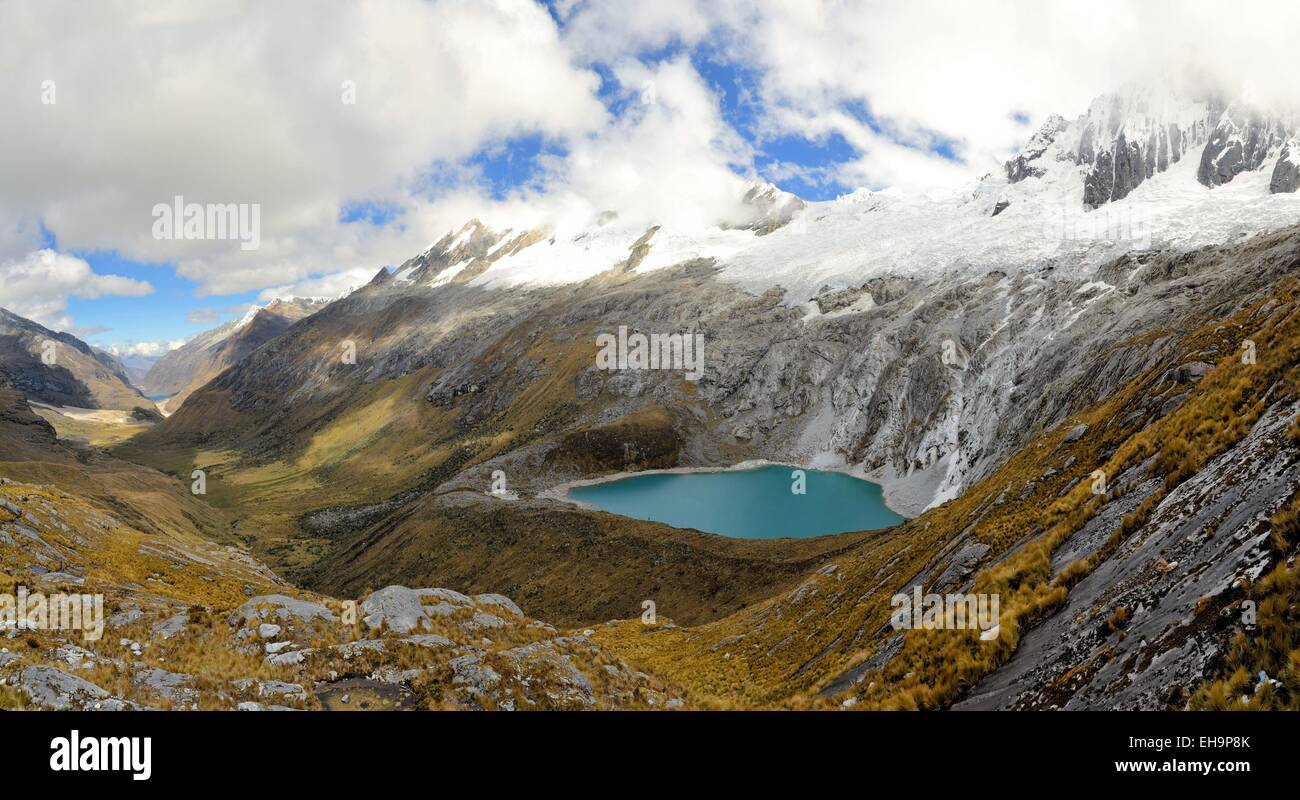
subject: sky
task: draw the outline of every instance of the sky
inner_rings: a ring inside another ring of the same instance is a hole
[[[335,296],[410,258],[473,217],[502,229],[561,221],[581,225],[609,209],[632,221],[691,228],[724,222],[751,181],[767,181],[809,200],[827,200],[857,188],[917,192],[951,191],[999,167],[1052,114],[1079,116],[1096,96],[1135,84],[1240,94],[1245,86],[1260,103],[1292,102],[1297,89],[1285,58],[1300,20],[1300,3],[1244,0],[1225,16],[1221,3],[1198,0],[990,0],[986,2],[797,0],[384,0],[380,2],[199,0],[171,3],[0,0],[0,306],[123,354],[156,355],[275,296]],[[179,196],[203,207],[257,208],[258,241],[197,238],[158,223]]]

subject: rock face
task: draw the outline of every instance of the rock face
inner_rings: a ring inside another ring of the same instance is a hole
[[[1186,687],[1198,685],[1227,638],[1218,626],[1188,624],[1210,600],[1213,608],[1228,604],[1243,582],[1256,579],[1269,561],[1267,526],[1258,525],[1289,497],[1300,479],[1300,459],[1280,445],[1299,407],[1271,410],[1239,445],[1210,463],[1206,468],[1159,503],[1141,535],[1130,538],[1118,552],[1070,591],[1068,604],[1025,635],[1011,660],[981,681],[957,707],[975,709],[1038,708],[1155,710],[1184,707]],[[1061,548],[1067,555],[1053,561],[1057,574],[1074,558],[1100,546],[1111,527],[1089,525],[1080,531]],[[1108,519],[1115,524],[1123,510],[1153,492],[1160,482],[1136,475],[1133,498]],[[1127,619],[1124,631],[1113,630],[1100,623],[1122,607]],[[1054,678],[1070,671],[1076,679],[1065,686]],[[1225,627],[1236,619],[1228,608],[1222,616]]]
[[[374,593],[361,604],[365,624],[371,628],[378,629],[383,627],[403,634],[425,629],[429,625],[430,620],[424,606],[425,597],[418,591],[399,586],[391,586]],[[453,605],[438,597],[430,597],[430,606]],[[466,605],[470,605],[469,601],[466,597]]]
[[[1008,181],[1012,183],[1017,183],[1030,177],[1041,177],[1044,173],[1043,167],[1035,162],[1039,160],[1061,132],[1067,128],[1068,122],[1059,115],[1052,115],[1030,140],[1019,155],[1006,163],[1004,167]]]
[[[744,229],[753,230],[760,235],[772,232],[789,223],[805,206],[803,200],[770,184],[754,183],[742,197],[743,211],[740,216],[743,222],[732,226]]]
[[[1284,144],[1271,177],[1270,186],[1270,192],[1274,194],[1285,193],[1295,193],[1300,186],[1300,138],[1292,137]]]
[[[1071,137],[1076,146],[1072,154],[1076,162],[1085,168],[1083,203],[1085,207],[1096,208],[1106,203],[1124,198],[1143,182],[1176,163],[1205,140],[1211,110],[1206,104],[1182,101],[1176,98],[1140,94],[1132,97],[1106,96],[1092,103],[1087,116],[1077,122]]]
[[[36,665],[24,669],[18,677],[18,687],[27,694],[31,702],[38,707],[53,710],[122,710],[126,704],[115,698],[111,698],[107,691],[83,679],[53,667],[42,665]]]
[[[1259,169],[1285,138],[1281,123],[1249,109],[1235,106],[1225,111],[1214,128],[1203,151],[1197,174],[1198,182],[1212,188],[1227,183],[1240,173]]]
[[[1177,129],[1160,128],[1147,141],[1130,141],[1122,131],[1109,147],[1092,154],[1091,168],[1084,181],[1084,205],[1095,209],[1108,202],[1124,198],[1141,183],[1159,171],[1166,170],[1170,156],[1176,161],[1181,154],[1181,136]]]
[[[333,623],[337,616],[322,604],[293,597],[278,594],[253,597],[241,606],[235,613],[235,617],[249,621],[273,619],[283,621],[297,621],[310,622],[316,620]]]
[[[1013,184],[1032,178],[1043,178],[1056,161],[1081,167],[1084,208],[1094,209],[1126,197],[1144,182],[1189,157],[1197,159],[1197,181],[1210,188],[1231,182],[1237,175],[1266,167],[1297,131],[1295,120],[1258,111],[1243,103],[1230,103],[1222,99],[1194,100],[1152,92],[1139,92],[1129,95],[1107,95],[1093,102],[1085,116],[1069,122],[1054,116],[1032,137],[1018,156],[1003,165],[1007,180]],[[1295,162],[1300,156],[1294,145],[1276,163],[1271,191],[1275,193],[1293,191],[1300,180]]]

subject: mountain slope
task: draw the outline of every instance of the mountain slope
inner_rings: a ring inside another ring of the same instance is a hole
[[[141,384],[148,392],[173,394],[160,407],[171,413],[196,389],[209,381],[222,371],[288,329],[291,325],[323,308],[329,301],[301,298],[285,300],[275,300],[264,307],[250,309],[243,317],[200,335],[178,348],[163,355],[150,367]]]
[[[1106,399],[1040,437],[963,495],[848,553],[792,591],[713,624],[686,630],[648,630],[633,621],[602,627],[596,638],[634,661],[686,682],[699,695],[739,704],[903,708],[1185,708],[1224,667],[1226,654],[1246,666],[1232,681],[1249,705],[1261,667],[1276,675],[1300,650],[1300,629],[1287,605],[1263,605],[1258,623],[1244,614],[1243,602],[1295,586],[1297,486],[1300,481],[1300,286],[1292,276],[1270,291],[1193,320],[1180,320],[1174,349]],[[894,593],[910,595],[915,585],[925,593],[974,592],[1001,596],[1001,626],[992,639],[962,630],[896,631],[889,623]],[[1227,643],[1257,623],[1273,636],[1263,653],[1229,650]],[[1264,702],[1296,703],[1292,668],[1283,689],[1265,689]],[[1240,344],[1248,338],[1267,354],[1256,363],[1243,363]],[[1300,232],[1280,244],[1295,270]],[[1094,492],[1096,468],[1109,477],[1105,491]]]
[[[86,611],[82,629],[28,629],[0,650],[0,709],[338,709],[649,708],[682,705],[681,691],[630,667],[580,633],[566,635],[549,624],[525,617],[510,599],[498,594],[463,595],[444,589],[411,590],[397,585],[356,597],[357,621],[345,621],[343,602],[291,588],[241,549],[211,541],[221,535],[225,516],[189,493],[185,485],[153,471],[65,445],[0,379],[0,593],[15,594],[20,586],[32,596],[97,594],[102,600],[101,616]]]
[[[50,405],[92,409],[115,409],[129,411],[136,407],[152,405],[130,383],[120,363],[113,356],[96,350],[70,334],[55,332],[6,310],[0,308],[0,370],[7,374],[11,385],[30,399]]]

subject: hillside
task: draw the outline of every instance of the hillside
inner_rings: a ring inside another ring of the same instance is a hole
[[[55,332],[4,309],[0,309],[0,370],[6,374],[11,385],[30,399],[49,405],[89,409],[112,409],[129,411],[138,406],[153,407],[131,384],[120,362],[110,354],[98,351],[70,334]]]
[[[149,368],[139,385],[152,394],[171,394],[159,407],[168,414],[177,409],[191,393],[214,377],[287,329],[297,321],[311,315],[326,305],[328,301],[300,298],[284,300],[275,300],[263,307],[252,308],[241,318],[202,334],[158,358]]]
[[[488,592],[471,597],[443,589],[412,590],[397,585],[357,595],[352,605],[292,588],[237,546],[219,544],[227,518],[188,493],[186,485],[155,472],[60,443],[17,393],[0,385],[0,594],[13,595],[21,585],[29,595],[102,594],[102,616],[83,630],[24,630],[0,644],[0,709],[338,709],[653,708],[682,704],[680,691],[630,667],[577,631],[569,636],[548,624],[525,617],[509,598]]]

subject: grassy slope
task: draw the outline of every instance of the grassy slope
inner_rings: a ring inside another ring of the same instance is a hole
[[[125,422],[106,422],[77,419],[49,408],[34,408],[37,414],[54,426],[60,439],[102,448],[114,446],[130,439],[142,431],[145,426],[143,423]],[[141,405],[146,405],[142,400]]]
[[[411,585],[449,585],[468,592],[500,591],[509,595],[530,613],[562,626],[639,616],[645,599],[654,601],[662,614],[690,624],[717,618],[787,587],[831,557],[879,534],[865,533],[792,540],[744,540],[676,529],[654,523],[556,505],[541,508],[485,498],[467,498],[462,502],[442,502],[430,494],[323,559],[308,577],[307,586],[345,597],[389,581]]]
[[[294,707],[385,708],[400,694],[404,707],[431,708],[495,707],[503,703],[530,708],[649,708],[678,693],[651,677],[634,673],[595,646],[561,638],[553,627],[514,617],[495,605],[488,610],[506,617],[506,625],[493,628],[491,646],[468,626],[478,609],[463,609],[448,617],[434,615],[429,632],[445,637],[455,645],[426,647],[401,644],[399,635],[355,625],[319,625],[296,634],[294,641],[318,648],[302,667],[269,664],[255,637],[239,636],[241,623],[230,623],[230,612],[255,594],[284,593],[340,607],[326,598],[286,587],[266,568],[237,548],[217,544],[226,515],[189,494],[181,481],[56,439],[53,430],[12,391],[0,386],[0,525],[11,530],[0,543],[0,592],[13,593],[20,584],[44,592],[102,592],[108,616],[130,608],[143,612],[137,620],[116,625],[95,643],[61,631],[28,631],[8,645],[20,657],[0,674],[0,710],[28,708],[26,693],[9,686],[9,679],[31,665],[42,664],[72,672],[62,653],[70,645],[90,647],[96,658],[75,668],[76,675],[118,696],[153,707],[172,708],[175,702],[143,688],[136,680],[147,667],[182,673],[198,707],[229,709],[239,700],[269,701],[253,689],[239,689],[230,682],[249,678],[295,682],[310,688],[335,680],[344,685],[327,698],[271,699]],[[499,688],[478,699],[462,690],[449,660],[470,651],[504,677]],[[353,657],[331,647],[364,638],[384,638],[387,648]],[[396,669],[419,672],[403,690],[367,676]],[[573,667],[584,673],[593,691],[594,706],[574,699]],[[188,618],[181,632],[163,640],[151,627],[179,613]],[[542,646],[538,659],[521,659],[512,648]],[[39,548],[16,531],[18,524],[41,540]],[[51,567],[80,576],[78,580],[45,573]],[[353,698],[346,706],[337,706],[341,693]],[[548,646],[562,654],[547,662]],[[144,643],[143,653],[130,649],[131,642]],[[373,686],[388,690],[369,698]]]
[[[208,502],[231,513],[239,539],[286,576],[321,591],[349,594],[393,582],[508,593],[530,613],[561,624],[603,621],[622,614],[638,613],[643,599],[654,599],[683,621],[698,622],[728,613],[787,587],[830,555],[856,543],[861,537],[759,543],[714,536],[552,504],[524,509],[444,503],[432,497],[401,509],[371,529],[341,541],[307,533],[297,523],[303,514],[321,509],[375,504],[414,486],[435,486],[465,469],[564,429],[578,403],[575,378],[594,358],[594,337],[576,336],[559,342],[542,336],[518,354],[504,352],[522,337],[508,330],[481,357],[503,373],[520,358],[546,364],[539,378],[517,393],[505,409],[467,429],[458,425],[459,409],[435,407],[423,396],[439,371],[431,366],[400,377],[362,385],[357,391],[313,408],[301,408],[291,424],[310,432],[290,450],[267,462],[242,457],[238,442],[195,445],[194,429],[256,430],[257,419],[232,410],[224,392],[211,386],[191,397],[182,415],[114,449],[117,455],[183,477],[196,467],[208,471]],[[619,423],[622,434],[635,427],[656,459],[672,449],[665,411],[650,408]]]

